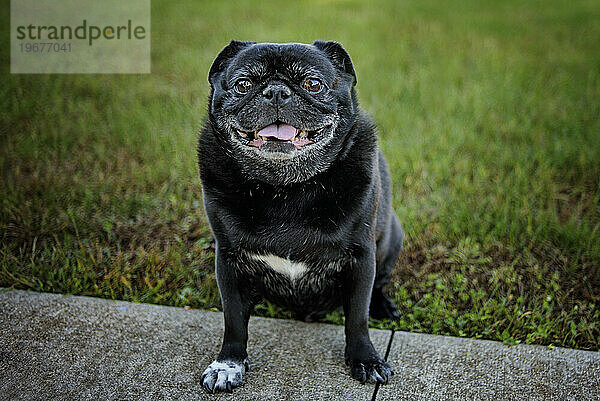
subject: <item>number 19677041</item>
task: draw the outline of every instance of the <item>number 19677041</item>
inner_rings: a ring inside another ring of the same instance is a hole
[[[20,43],[20,51],[27,53],[48,53],[52,52],[56,53],[61,52],[68,53],[66,52],[71,52],[71,43],[47,42],[35,42],[31,43],[27,42],[25,43]]]

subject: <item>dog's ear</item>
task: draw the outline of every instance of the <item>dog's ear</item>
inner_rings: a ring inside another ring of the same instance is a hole
[[[250,46],[256,42],[244,42],[240,41],[232,40],[219,54],[214,61],[209,71],[208,81],[212,84],[214,84],[216,76],[226,68],[232,58],[236,55],[243,49]]]
[[[355,71],[350,57],[346,50],[342,46],[341,44],[333,41],[324,41],[318,40],[313,43],[313,45],[325,53],[331,61],[335,67],[344,72],[351,75],[353,78],[353,87],[357,83]]]

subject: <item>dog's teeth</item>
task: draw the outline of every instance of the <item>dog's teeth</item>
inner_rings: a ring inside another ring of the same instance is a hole
[[[258,132],[256,129],[253,133],[253,138],[258,138],[257,134]]]
[[[305,130],[301,130],[299,136],[301,138],[305,138],[308,134],[309,133]]]
[[[241,131],[238,131],[238,134],[243,138],[247,138],[248,136],[245,132]]]
[[[263,136],[260,137],[260,138],[265,141],[267,141],[267,138]]]

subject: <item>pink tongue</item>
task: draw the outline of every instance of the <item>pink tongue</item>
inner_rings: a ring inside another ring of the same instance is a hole
[[[269,137],[274,137],[281,140],[291,140],[295,137],[297,130],[296,128],[290,125],[286,124],[282,124],[278,125],[276,124],[272,124],[258,131],[258,136]]]

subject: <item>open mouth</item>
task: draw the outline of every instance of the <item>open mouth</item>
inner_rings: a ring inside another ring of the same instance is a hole
[[[278,122],[267,126],[259,130],[251,131],[246,131],[236,130],[240,139],[244,144],[261,149],[265,146],[265,150],[274,151],[288,152],[294,149],[300,150],[302,147],[316,142],[321,133],[324,131],[325,127],[315,130],[310,130],[300,129],[288,124]]]

